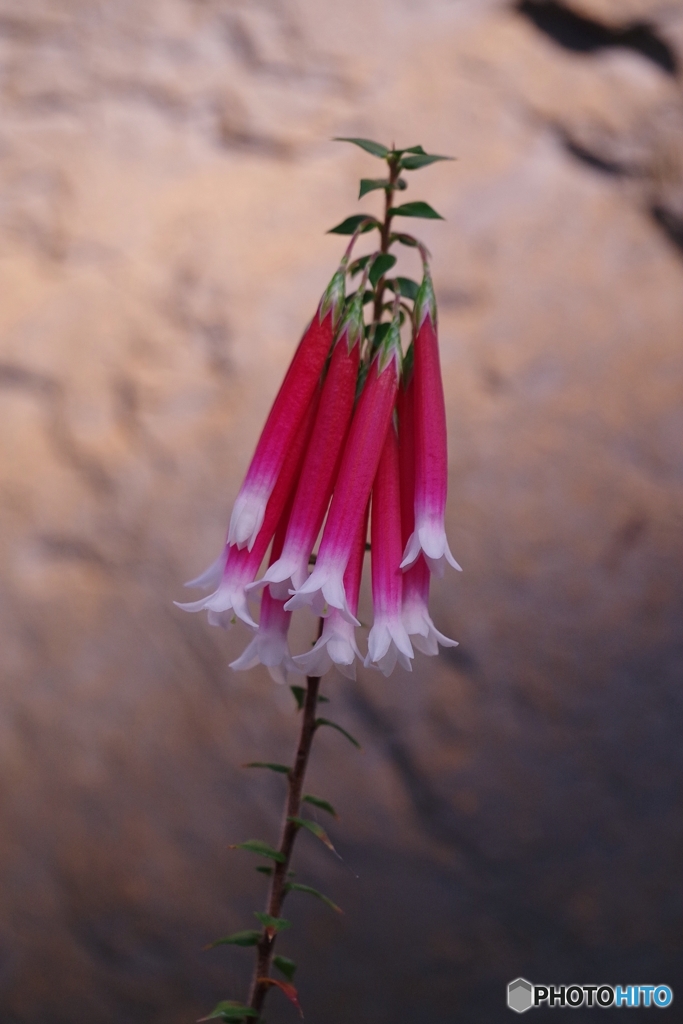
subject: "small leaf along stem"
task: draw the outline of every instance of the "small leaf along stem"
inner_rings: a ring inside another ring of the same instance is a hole
[[[278,850],[283,859],[274,864],[267,906],[267,915],[272,918],[279,918],[287,890],[287,880],[289,867],[299,826],[293,819],[298,819],[300,812],[304,780],[314,736],[317,729],[316,713],[319,695],[320,678],[307,677],[307,685],[303,701],[301,730],[294,763],[287,777],[287,791],[280,842]],[[276,936],[271,929],[264,928],[256,948],[257,956],[248,1006],[260,1014],[266,996],[272,984],[269,977]],[[319,636],[322,632],[323,618],[319,625]]]

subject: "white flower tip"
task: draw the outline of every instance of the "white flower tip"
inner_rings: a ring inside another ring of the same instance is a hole
[[[205,571],[195,578],[184,583],[184,586],[190,588],[198,588],[215,589],[218,585],[223,575],[227,558],[227,548],[225,548],[218,557]]]
[[[273,681],[281,685],[286,684],[287,680],[286,674],[281,665],[267,666],[269,674]]]
[[[193,602],[184,603],[173,600],[173,604],[180,609],[187,612],[198,612],[203,610],[206,606],[207,598],[203,598]]]

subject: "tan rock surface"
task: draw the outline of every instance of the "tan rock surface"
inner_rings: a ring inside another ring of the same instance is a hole
[[[680,981],[680,782],[683,441],[683,208],[680,79],[632,48],[572,53],[500,0],[365,3],[154,0],[140,4],[0,0],[0,280],[1,533],[0,870],[0,1016],[3,1022],[179,1022],[195,1019],[218,998],[243,995],[250,957],[240,951],[199,952],[208,940],[247,924],[263,896],[247,857],[226,847],[249,834],[273,837],[281,792],[277,780],[249,777],[238,766],[253,756],[288,757],[296,724],[288,696],[257,671],[238,677],[226,668],[248,639],[238,628],[226,634],[172,608],[183,582],[215,557],[257,434],[295,345],[342,250],[326,229],[352,211],[376,208],[376,195],[355,204],[357,179],[377,169],[371,157],[328,140],[335,135],[364,135],[459,156],[412,176],[409,197],[428,199],[448,220],[421,230],[434,255],[451,447],[450,534],[465,571],[434,586],[434,617],[462,646],[389,681],[364,672],[356,687],[331,677],[326,685],[338,717],[364,741],[364,755],[347,752],[340,737],[321,735],[309,789],[329,796],[343,816],[333,835],[350,871],[302,843],[299,870],[345,906],[343,922],[300,900],[287,948],[301,962],[300,989],[311,1019],[384,1023],[398,1019],[498,1020],[504,983],[520,973],[537,980]],[[676,48],[683,23],[682,5],[633,2],[621,20],[644,18]],[[616,5],[586,1],[571,7],[608,22]],[[270,1020],[295,1019],[274,997]],[[299,650],[308,642],[310,623],[296,627]]]

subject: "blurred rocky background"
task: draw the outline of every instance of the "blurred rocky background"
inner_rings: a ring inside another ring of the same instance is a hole
[[[0,631],[0,1019],[3,1024],[186,1024],[226,997],[243,998],[252,960],[249,950],[200,951],[206,942],[250,923],[265,894],[252,857],[227,848],[247,836],[276,837],[281,780],[239,768],[246,759],[289,757],[298,725],[290,695],[259,670],[236,676],[226,667],[249,639],[241,626],[226,634],[172,607],[182,583],[216,557],[229,512],[272,396],[345,244],[325,231],[351,212],[377,209],[377,192],[356,203],[357,179],[380,171],[373,158],[330,137],[355,134],[459,157],[412,175],[407,198],[431,201],[447,220],[412,223],[433,250],[450,433],[450,536],[463,570],[434,587],[434,618],[461,646],[389,679],[363,671],[355,685],[332,675],[324,684],[335,716],[364,744],[360,755],[330,730],[318,740],[308,789],[332,800],[342,817],[330,830],[344,862],[302,836],[296,869],[345,907],[341,919],[305,896],[292,897],[282,950],[302,962],[297,979],[307,1020],[319,1024],[505,1020],[505,984],[520,974],[536,982],[669,983],[683,999],[682,751],[683,701],[683,2],[679,0],[352,0],[0,0],[0,431]],[[275,992],[267,1010],[271,1024],[294,1022],[295,1011]],[[295,634],[298,650],[310,639],[311,621]],[[406,249],[401,272],[419,272]]]

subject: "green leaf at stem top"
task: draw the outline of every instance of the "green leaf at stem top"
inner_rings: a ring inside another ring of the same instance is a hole
[[[348,217],[343,221],[327,232],[342,235],[353,235],[363,221],[368,219],[369,223],[361,229],[361,235],[380,226],[378,221],[373,217],[367,214],[357,214]]]
[[[205,951],[219,946],[230,944],[245,947],[253,946],[257,945],[261,938],[261,932],[254,930],[243,930],[222,938],[210,943],[204,947]]]
[[[273,965],[291,982],[297,969],[296,963],[292,960],[286,957],[277,954],[273,959]]]
[[[369,153],[379,158],[385,159],[390,154],[390,150],[385,146],[372,140],[362,138],[340,137],[335,137],[332,141],[346,141],[360,147]]]
[[[450,161],[455,158],[440,155],[423,153],[423,154],[410,155],[402,157],[400,165],[402,170],[415,170],[440,161]]]
[[[284,855],[263,841],[258,839],[254,840],[249,840],[239,844],[232,844],[229,849],[239,849],[254,853],[269,858],[279,863],[283,863],[287,860]]]
[[[315,724],[316,728],[323,726],[327,726],[332,728],[344,735],[356,748],[361,749],[361,745],[349,732],[333,721],[322,718],[317,718]],[[379,324],[377,333],[379,332],[379,328],[384,326],[383,324]],[[390,326],[392,325],[387,325],[387,330]],[[375,342],[376,342],[377,334],[376,334]]]
[[[377,179],[372,179],[364,178],[360,180],[359,199],[368,193],[375,190],[388,188],[390,185],[390,180],[385,178]]]
[[[423,201],[413,201],[394,208],[390,212],[392,216],[404,216],[431,219],[445,219],[439,214],[427,203]]]
[[[385,253],[380,253],[374,260],[368,276],[373,287],[377,285],[378,280],[389,270],[396,264],[396,257],[391,254]]]

